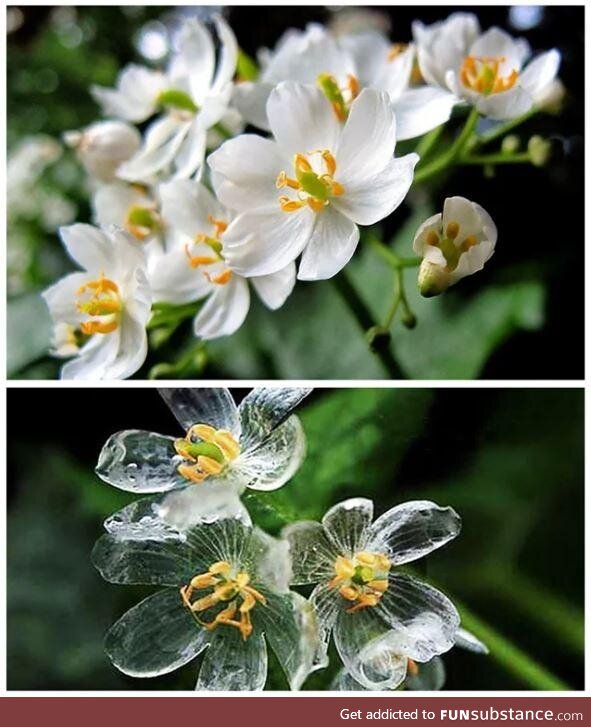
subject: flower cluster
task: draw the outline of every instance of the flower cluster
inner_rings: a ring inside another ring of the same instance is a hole
[[[326,667],[331,635],[345,670],[334,688],[395,689],[413,677],[428,684],[441,655],[457,644],[470,643],[453,603],[443,593],[399,569],[456,538],[461,522],[455,510],[426,501],[408,502],[393,508],[373,521],[373,502],[359,497],[334,505],[319,522],[303,521],[286,526],[277,539],[255,526],[240,496],[246,488],[269,491],[283,486],[295,473],[304,457],[305,441],[301,424],[292,411],[308,395],[309,389],[254,389],[237,407],[226,389],[165,389],[160,391],[186,435],[173,437],[134,430],[114,434],[103,448],[96,471],[103,480],[126,491],[162,494],[136,501],[104,521],[106,533],[96,542],[92,560],[105,579],[113,583],[158,585],[163,588],[128,611],[108,632],[104,646],[114,666],[130,676],[151,677],[171,672],[206,652],[200,663],[197,690],[261,690],[266,684],[268,647],[275,653],[291,689],[299,689],[312,671]],[[291,588],[305,585],[315,586],[308,599]]]
[[[91,92],[108,119],[64,135],[90,176],[95,225],[62,227],[61,237],[72,260],[85,270],[60,280],[44,294],[55,325],[54,354],[72,359],[62,369],[63,378],[122,378],[138,371],[148,349],[146,332],[156,306],[197,304],[192,330],[198,339],[208,340],[235,333],[247,316],[252,288],[269,310],[282,307],[298,280],[321,281],[339,274],[354,255],[360,240],[360,226],[372,226],[391,215],[403,202],[413,184],[454,163],[469,151],[478,117],[510,121],[539,109],[553,91],[560,58],[554,49],[528,62],[530,46],[495,27],[482,34],[476,16],[461,13],[428,27],[416,21],[411,43],[392,42],[382,31],[361,29],[342,34],[319,25],[288,33],[245,72],[234,33],[222,17],[215,16],[210,26],[192,18],[184,23],[166,68],[157,70],[132,64],[122,70],[114,88],[94,87]],[[448,198],[442,219],[431,218],[418,230],[414,246],[421,294],[435,296],[464,276],[478,271],[493,252],[497,230],[481,206],[457,196]],[[436,139],[452,115],[465,113],[470,110],[463,133],[435,159],[424,161]],[[397,140],[417,140],[408,154],[395,155]],[[531,153],[532,164],[548,156],[544,140]],[[243,133],[249,124],[258,133]]]

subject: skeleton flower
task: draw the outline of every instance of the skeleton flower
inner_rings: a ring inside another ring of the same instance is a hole
[[[316,610],[325,643],[332,632],[335,644],[347,672],[364,687],[375,690],[395,687],[405,679],[409,661],[424,663],[453,647],[460,618],[451,601],[439,591],[409,576],[398,572],[396,567],[420,558],[454,538],[460,531],[460,519],[453,509],[440,507],[428,501],[407,502],[386,512],[372,524],[373,504],[369,499],[356,498],[339,503],[327,512],[321,522],[300,522],[286,527],[284,534],[290,544],[294,571],[292,585],[316,584],[310,599]],[[378,638],[396,642],[396,648],[381,649],[373,659],[373,649]]]
[[[299,419],[291,413],[300,401],[311,392],[309,388],[253,389],[237,407],[228,389],[214,389],[161,389],[160,393],[186,433],[184,437],[173,437],[137,430],[127,430],[112,435],[102,449],[96,471],[105,482],[124,490],[145,494],[188,488],[195,492],[195,498],[182,501],[195,511],[194,519],[207,519],[222,509],[225,499],[231,504],[247,487],[255,490],[270,491],[281,487],[294,475],[303,459],[305,451],[305,438]]]
[[[228,141],[208,158],[216,193],[223,204],[241,213],[224,235],[224,257],[235,272],[247,276],[269,275],[283,269],[303,252],[298,273],[299,280],[316,280],[332,277],[346,265],[356,249],[359,238],[358,224],[370,225],[387,216],[401,204],[412,182],[413,170],[418,158],[415,153],[394,159],[395,117],[387,94],[365,88],[353,102],[343,126],[322,91],[309,86],[287,82],[279,84],[270,95],[267,105],[268,117],[275,141],[247,134]]]
[[[176,236],[168,235],[166,253],[155,259],[150,267],[150,278],[156,298],[168,302],[183,303],[207,297],[206,301],[194,319],[195,335],[204,339],[211,339],[234,333],[242,324],[248,312],[250,303],[249,281],[267,308],[277,309],[284,303],[295,285],[295,265],[291,261],[282,269],[271,274],[247,279],[234,271],[231,263],[225,259],[225,239],[227,230],[231,228],[235,214],[223,207],[203,185],[189,180],[174,180],[161,186],[162,215],[168,230],[176,232]]]
[[[129,181],[148,181],[158,173],[167,174],[171,168],[174,177],[182,178],[191,176],[203,164],[208,130],[219,122],[227,112],[232,90],[232,79],[236,68],[237,47],[234,35],[223,19],[217,17],[214,22],[222,45],[220,59],[216,66],[215,47],[210,33],[199,21],[192,19],[185,23],[180,34],[178,49],[165,73],[134,65],[128,66],[120,75],[116,89],[93,87],[93,94],[106,113],[129,121],[141,122],[158,113],[158,118],[152,122],[145,134],[143,146],[136,155],[119,167],[118,176]]]
[[[445,667],[442,659],[437,656],[424,664],[417,664],[404,653],[405,645],[404,638],[395,631],[391,631],[368,645],[362,657],[377,665],[381,663],[399,663],[401,672],[405,671],[405,679],[396,687],[389,687],[417,691],[438,691],[443,688],[445,681]],[[455,645],[472,652],[482,654],[488,654],[488,648],[471,633],[459,627],[456,634]],[[332,686],[334,691],[365,691],[366,689],[343,669],[337,676]]]
[[[492,28],[481,35],[478,21],[474,15],[456,12],[446,20],[427,26],[417,21],[413,26],[419,64],[422,75],[428,83],[449,90],[458,100],[462,100],[477,108],[482,115],[498,120],[509,119],[526,113],[544,96],[556,77],[560,61],[560,53],[555,49],[542,53],[525,66],[526,61],[531,53],[529,45],[524,39],[515,39],[499,28]]]
[[[313,610],[304,598],[288,590],[290,565],[286,544],[237,519],[225,518],[212,523],[196,525],[183,532],[144,532],[141,539],[104,534],[95,544],[93,562],[106,580],[120,584],[146,584],[166,587],[137,604],[110,628],[104,646],[114,666],[127,675],[138,677],[152,677],[169,673],[188,663],[205,651],[199,670],[196,689],[216,691],[264,689],[267,672],[267,645],[274,651],[292,689],[298,689],[310,672],[317,647],[317,631]]]
[[[462,278],[480,270],[493,254],[497,238],[497,228],[488,213],[479,205],[462,197],[453,197],[445,199],[443,212],[430,217],[419,227],[413,242],[414,252],[423,258],[419,271],[418,283],[421,294],[426,297],[438,295]]]
[[[140,367],[146,357],[147,343],[145,327],[151,312],[151,293],[146,275],[144,254],[125,233],[115,228],[103,231],[85,223],[61,228],[60,233],[68,254],[85,270],[66,276],[44,292],[44,297],[55,323],[55,345],[60,355],[77,351],[77,356],[62,367],[61,376],[66,379],[116,379],[128,377]]]
[[[274,52],[269,56],[258,81],[239,83],[235,89],[233,102],[247,120],[262,129],[270,130],[266,112],[266,103],[273,88],[283,80],[315,85],[319,82],[334,99],[336,112],[344,120],[348,107],[362,88],[366,87],[387,93],[393,105],[397,123],[397,139],[402,140],[418,136],[447,121],[455,101],[448,93],[434,87],[408,89],[412,71],[415,53],[412,45],[392,44],[384,34],[369,30],[344,35],[338,38],[318,24],[310,24],[305,31],[289,31],[279,42]]]

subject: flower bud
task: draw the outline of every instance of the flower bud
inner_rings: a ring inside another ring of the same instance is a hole
[[[518,151],[520,145],[520,141],[518,136],[513,134],[514,135],[509,135],[503,138],[501,148],[503,153],[512,154]]]
[[[141,143],[141,137],[139,133],[133,126],[121,121],[102,121],[91,125],[80,131],[69,131],[64,133],[63,138],[65,143],[76,151],[77,156],[89,175],[102,182],[110,182],[115,179],[116,171],[120,164],[129,159],[137,152]]]
[[[390,342],[391,336],[389,331],[382,326],[377,325],[370,328],[366,333],[366,339],[371,350],[375,351],[387,348]]]
[[[543,91],[536,99],[536,105],[539,110],[551,114],[558,114],[562,111],[566,94],[566,90],[564,85],[560,79],[554,79],[548,86],[544,87]]]
[[[420,293],[424,297],[434,297],[444,292],[450,286],[450,275],[443,267],[428,260],[424,259],[420,265],[418,277],[418,285]]]
[[[528,143],[528,152],[529,152],[532,164],[539,167],[544,166],[549,160],[551,152],[551,142],[538,135],[536,135],[531,137]]]

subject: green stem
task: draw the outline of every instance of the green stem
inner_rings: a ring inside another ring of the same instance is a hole
[[[482,619],[474,614],[454,599],[455,604],[460,614],[462,626],[472,633],[487,646],[493,659],[508,672],[512,674],[522,682],[537,690],[550,691],[569,691],[571,687],[538,663]]]
[[[474,106],[469,114],[463,127],[453,143],[447,150],[437,157],[431,162],[423,166],[419,165],[415,173],[414,178],[415,183],[421,183],[434,176],[448,167],[452,166],[461,155],[465,149],[472,136],[479,118],[479,113]]]
[[[482,146],[488,144],[497,139],[505,135],[510,131],[519,126],[536,114],[539,110],[535,107],[532,107],[532,109],[524,114],[497,125],[489,131],[482,134],[476,137],[476,142],[478,146]]]
[[[420,157],[422,162],[430,153],[437,143],[446,124],[442,124],[429,132],[422,137],[414,150]]]
[[[403,270],[400,266],[397,271],[398,283],[399,294],[400,300],[405,311],[407,316],[412,316],[414,315],[411,310],[408,302],[405,290],[404,283]]]
[[[369,237],[368,240],[374,249],[392,268],[396,270],[404,268],[417,267],[421,264],[421,259],[417,257],[409,258],[404,258],[399,256],[388,246],[375,237]]]
[[[458,163],[462,165],[487,165],[512,164],[531,163],[532,160],[529,152],[523,152],[516,154],[508,154],[500,152],[495,154],[479,155],[471,155],[461,158]]]
[[[391,326],[397,311],[399,305],[401,301],[400,290],[398,278],[398,270],[395,274],[394,289],[394,293],[392,302],[384,321],[383,325],[384,329],[388,330]]]
[[[368,308],[357,292],[355,287],[349,278],[345,270],[344,270],[336,276],[331,279],[336,289],[354,317],[361,329],[365,332],[376,326],[375,322]],[[402,379],[406,378],[392,354],[389,345],[377,348],[374,352],[392,379]]]

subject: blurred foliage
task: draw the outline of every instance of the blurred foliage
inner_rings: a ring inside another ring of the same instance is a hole
[[[250,493],[244,498],[255,521],[276,534],[287,521],[320,517],[329,506],[352,495],[374,498],[377,513],[408,499],[425,498],[456,508],[464,521],[459,539],[414,565],[419,576],[433,582],[466,607],[490,632],[492,641],[507,645],[489,658],[456,650],[445,656],[449,689],[528,689],[527,668],[544,669],[573,688],[583,689],[583,571],[584,549],[583,508],[583,392],[576,390],[494,390],[349,389],[336,391],[318,390],[300,412],[309,443],[306,463],[287,486],[273,493]],[[56,433],[32,455],[28,436],[9,432],[10,498],[8,525],[8,686],[12,689],[193,689],[195,664],[162,678],[143,681],[125,678],[112,668],[102,650],[102,635],[117,618],[150,590],[105,584],[89,563],[89,553],[105,518],[134,498],[100,482],[91,471],[105,432],[129,425],[174,434],[175,424],[154,391],[135,392],[87,390],[84,405],[95,412],[92,424],[87,421],[83,438],[68,439]],[[77,392],[35,391],[36,406],[49,412],[59,405],[63,418],[76,417],[81,406]],[[311,676],[305,689],[326,689],[339,665],[336,657],[329,668]],[[24,403],[23,392],[11,392],[8,421],[16,421]],[[286,688],[277,664],[270,671],[268,689]],[[113,397],[126,415],[113,416]]]

